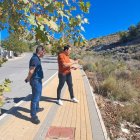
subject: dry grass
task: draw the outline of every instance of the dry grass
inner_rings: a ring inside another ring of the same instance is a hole
[[[116,70],[115,73],[116,78],[119,79],[126,80],[130,80],[131,78],[131,71],[129,70]]]
[[[95,93],[97,93],[107,98],[112,102],[117,101],[122,103],[120,104],[124,104],[124,107],[120,110],[118,112],[120,119],[140,125],[140,70],[137,64],[136,62],[136,66],[133,62],[129,63],[129,64],[123,61],[118,60],[114,60],[110,58],[101,57],[101,56],[94,58],[96,57],[90,56],[84,56],[84,59],[82,59],[82,63],[84,64],[84,70],[86,70],[88,74],[93,75],[90,73],[93,73],[94,77],[90,75],[90,81],[94,88]],[[100,106],[102,106],[101,103]],[[128,104],[130,105],[125,105]]]
[[[136,71],[132,71],[131,82],[136,88],[140,89],[140,70],[134,70]]]
[[[132,99],[136,99],[138,97],[138,93],[135,89],[131,84],[129,81],[121,80],[117,80],[115,77],[111,76],[109,77],[102,82],[99,86],[99,94],[100,94],[109,98],[109,99],[123,101],[131,101]]]
[[[126,106],[121,109],[121,115],[122,119],[127,121],[130,122],[134,123],[140,126],[140,103],[136,103],[138,104],[134,104],[128,105]]]
[[[95,69],[92,63],[85,63],[87,64],[83,65],[83,69],[86,71],[93,72],[95,71]]]

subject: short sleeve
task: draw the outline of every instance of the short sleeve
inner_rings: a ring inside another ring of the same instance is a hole
[[[38,63],[38,60],[34,58],[32,59],[31,59],[30,63],[30,67],[37,67]]]

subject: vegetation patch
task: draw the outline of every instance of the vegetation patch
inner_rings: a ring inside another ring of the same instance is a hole
[[[11,90],[10,85],[11,81],[8,79],[4,79],[6,80],[2,83],[4,84],[0,84],[0,108],[4,103],[4,97],[3,96],[4,92],[9,92]]]
[[[5,58],[0,58],[0,67],[1,67],[3,63],[7,61],[7,59]]]
[[[130,62],[119,59],[113,59],[112,57],[106,56],[97,55],[93,53],[92,55],[87,55],[89,56],[84,55],[81,61],[83,65],[83,68],[86,72],[90,81],[90,82],[94,89],[94,93],[96,93],[96,97],[97,103],[100,109],[109,135],[112,140],[113,140],[120,137],[129,139],[134,140],[138,140],[140,131],[135,131],[139,126],[140,128],[140,111],[139,107],[140,103],[140,70],[138,64],[140,63],[132,59]],[[128,133],[125,133],[124,129],[127,129]],[[134,126],[133,128],[130,126]],[[132,125],[127,125],[130,124]]]

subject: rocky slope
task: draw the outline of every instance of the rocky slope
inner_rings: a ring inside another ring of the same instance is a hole
[[[88,44],[90,48],[91,47],[97,47],[101,45],[108,45],[112,43],[118,42],[120,38],[119,34],[110,34],[112,35],[104,36],[102,37],[89,40]]]
[[[117,34],[114,34],[106,36],[99,38],[93,39],[88,42],[89,49],[87,50],[92,50],[99,53],[100,54],[107,55],[111,55],[115,58],[123,58],[124,60],[128,60],[133,59],[140,60],[140,38],[137,38],[130,41],[124,43],[120,41],[120,38],[119,33],[115,33]]]

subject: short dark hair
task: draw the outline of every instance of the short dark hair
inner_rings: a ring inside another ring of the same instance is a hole
[[[38,53],[43,50],[44,50],[44,47],[42,45],[38,45],[36,48],[36,53]]]
[[[63,48],[64,52],[65,50],[69,50],[70,46],[68,45],[64,46],[64,50]]]

